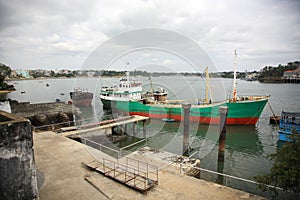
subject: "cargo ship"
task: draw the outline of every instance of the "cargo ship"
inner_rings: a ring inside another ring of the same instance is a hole
[[[90,92],[86,90],[82,90],[82,89],[77,88],[73,90],[75,91],[71,91],[70,93],[70,97],[72,101],[69,103],[71,103],[76,106],[90,106],[93,99],[93,93]]]
[[[120,80],[119,85],[112,87],[102,87],[100,93],[100,97],[104,109],[109,109],[115,111],[127,113],[131,115],[140,115],[158,119],[167,119],[173,121],[183,121],[183,110],[182,105],[187,103],[191,104],[190,111],[190,121],[198,122],[201,124],[219,124],[220,119],[218,110],[220,106],[228,106],[227,125],[255,125],[259,118],[270,96],[244,96],[238,97],[236,93],[236,60],[235,63],[234,80],[233,93],[233,97],[229,99],[219,102],[212,102],[208,95],[209,85],[209,80],[208,69],[206,68],[206,96],[204,101],[200,101],[188,102],[177,100],[167,100],[167,92],[161,88],[155,91],[152,89],[152,85],[150,80],[150,91],[143,93],[141,80],[140,82],[130,76],[128,71]]]

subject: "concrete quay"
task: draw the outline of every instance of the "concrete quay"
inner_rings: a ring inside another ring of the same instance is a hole
[[[35,159],[38,177],[39,197],[41,200],[76,199],[87,199],[85,200],[94,199],[158,199],[223,199],[263,199],[262,197],[256,196],[245,192],[198,179],[185,175],[180,175],[178,169],[173,169],[170,165],[159,170],[158,185],[153,187],[146,195],[140,193],[95,172],[90,171],[81,164],[83,162],[88,163],[95,160],[95,155],[97,158],[101,157],[110,158],[106,154],[92,149],[80,143],[53,132],[40,132],[38,133],[33,133]],[[133,154],[129,156],[139,159],[143,154]]]

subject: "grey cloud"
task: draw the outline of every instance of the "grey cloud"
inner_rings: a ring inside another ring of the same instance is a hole
[[[202,48],[206,50],[219,70],[230,70],[232,65],[233,50],[237,48],[239,55],[239,65],[246,69],[272,64],[277,64],[289,61],[299,60],[300,44],[300,16],[299,12],[300,1],[296,0],[283,1],[279,0],[266,0],[240,1],[236,0],[226,1],[179,1],[175,3],[171,1],[145,1],[133,0],[129,2],[112,0],[113,1],[97,1],[93,2],[58,0],[49,1],[31,0],[24,1],[18,0],[0,1],[0,53],[1,61],[13,67],[20,67],[24,68],[47,65],[52,66],[65,66],[72,67],[81,65],[90,52],[103,42],[123,32],[138,28],[149,27],[165,28],[180,32],[198,43]],[[143,39],[150,45],[152,41],[147,39],[154,37],[145,33],[137,40],[133,38],[126,38],[133,45]],[[167,45],[178,48],[182,47],[189,48],[183,44],[175,43],[167,44],[170,40],[161,36],[158,40]],[[121,49],[128,47],[126,41],[115,41],[115,46]],[[108,51],[101,56],[110,55]]]

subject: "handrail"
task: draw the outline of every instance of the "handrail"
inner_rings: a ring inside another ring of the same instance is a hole
[[[134,143],[131,144],[124,147],[120,148],[120,152],[121,151],[135,145],[142,142],[147,140],[147,138],[143,139]]]
[[[46,125],[38,126],[33,126],[34,129],[38,129],[46,127],[52,127],[57,125],[68,124],[82,122],[92,120],[96,118],[88,118],[86,119],[71,121],[56,123]]]
[[[84,140],[97,145],[100,147],[103,147],[116,153],[117,153],[118,157],[119,160],[120,156],[120,151],[114,149],[109,147],[96,142],[88,139],[84,137],[80,136],[80,139]],[[85,144],[86,146],[86,141]]]
[[[214,171],[198,167],[194,166],[191,168],[197,169],[201,171],[204,171],[209,173],[218,175],[230,178],[237,180],[243,181],[245,182],[252,183],[258,185],[262,184],[261,183],[251,180],[243,178],[230,175]],[[281,188],[276,186],[268,185],[264,185],[270,188],[273,188],[283,191],[283,188]],[[182,168],[183,162],[181,162],[180,165],[180,175],[182,172]]]

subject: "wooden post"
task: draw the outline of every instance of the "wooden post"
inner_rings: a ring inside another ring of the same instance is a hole
[[[218,161],[224,162],[225,142],[226,144],[226,122],[228,110],[228,107],[224,106],[220,106],[219,108],[220,118],[220,129],[219,144]]]
[[[190,118],[189,120],[190,116],[190,110],[191,104],[182,104],[182,107],[184,111],[184,123],[183,140],[183,152],[181,153],[185,154],[188,153],[189,147],[189,132]]]

